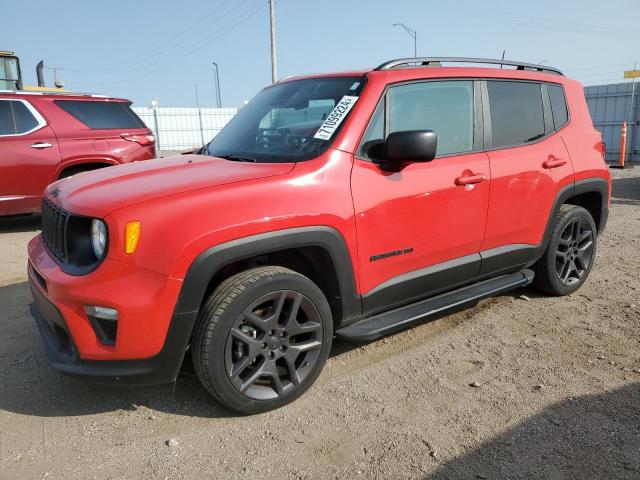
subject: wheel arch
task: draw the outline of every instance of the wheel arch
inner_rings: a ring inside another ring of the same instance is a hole
[[[603,231],[606,223],[608,210],[609,184],[604,178],[592,178],[578,181],[577,181],[572,195],[562,203],[580,206],[586,209],[591,215],[595,222],[598,233]]]
[[[338,323],[344,319],[355,317],[361,313],[361,300],[356,291],[354,270],[349,252],[344,239],[338,231],[330,227],[318,226],[288,229],[254,235],[214,246],[200,253],[193,261],[187,271],[175,309],[175,314],[193,314],[195,318],[204,300],[223,280],[238,272],[255,266],[266,265],[276,265],[289,268],[308,277],[315,282],[327,297],[334,316],[334,323]]]
[[[602,232],[606,224],[608,212],[609,184],[605,178],[599,177],[595,177],[578,180],[563,187],[558,193],[554,202],[549,216],[542,241],[539,247],[540,257],[547,246],[549,241],[554,220],[560,208],[564,204],[570,204],[582,206],[590,212],[596,223],[598,233]]]
[[[76,173],[104,168],[110,166],[116,165],[119,163],[112,160],[104,159],[89,159],[85,160],[79,160],[72,163],[66,163],[60,166],[59,170],[56,173],[56,179],[61,179],[68,176],[69,172],[74,172],[71,175]]]

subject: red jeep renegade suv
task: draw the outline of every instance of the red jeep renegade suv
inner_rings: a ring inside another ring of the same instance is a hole
[[[413,58],[388,62],[372,70],[291,78],[265,88],[198,154],[113,167],[61,180],[48,187],[43,205],[43,231],[29,243],[29,277],[34,299],[32,310],[54,368],[66,374],[112,384],[145,384],[175,381],[188,349],[203,386],[225,406],[248,414],[280,407],[303,394],[318,376],[328,357],[333,337],[367,341],[408,326],[437,313],[531,283],[551,295],[569,295],[585,282],[595,258],[598,233],[604,229],[609,207],[610,176],[603,160],[603,145],[591,122],[581,85],[549,67],[497,60]],[[445,66],[440,63],[499,64],[516,68]]]
[[[43,191],[47,185],[59,179],[81,172],[116,164],[155,158],[155,141],[152,134],[132,110],[129,101],[96,95],[0,91],[0,216],[39,212],[41,207]]]

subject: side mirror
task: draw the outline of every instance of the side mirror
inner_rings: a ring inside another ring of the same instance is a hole
[[[437,136],[435,132],[431,130],[414,130],[410,131],[400,131],[389,134],[384,145],[384,163],[427,162],[432,160],[436,157],[437,143]]]

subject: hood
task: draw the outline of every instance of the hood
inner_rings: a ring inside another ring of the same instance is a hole
[[[179,156],[114,166],[75,175],[51,184],[44,192],[51,200],[62,208],[70,212],[93,217],[103,217],[116,210],[129,205],[169,195],[289,173],[295,165],[291,163],[250,163],[231,161],[215,157],[196,155]]]

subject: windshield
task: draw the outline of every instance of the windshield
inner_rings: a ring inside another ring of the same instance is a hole
[[[17,88],[16,82],[20,79],[19,76],[18,60],[16,57],[6,56],[0,56],[0,89],[12,90]]]
[[[364,77],[324,77],[287,82],[274,85],[263,90],[241,109],[238,113],[217,135],[210,143],[203,148],[201,153],[233,160],[263,162],[297,162],[316,157],[327,149],[335,137],[340,126],[359,96],[366,81]]]

